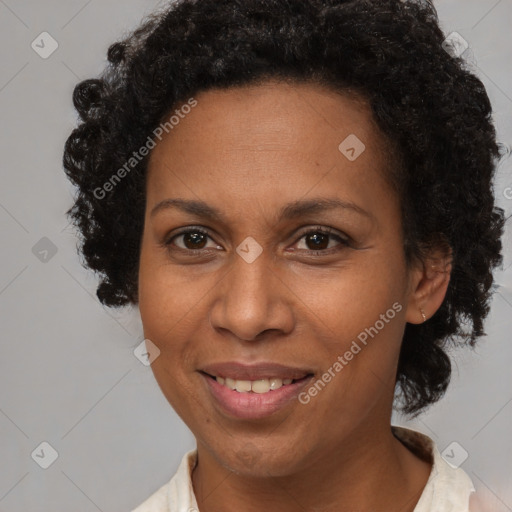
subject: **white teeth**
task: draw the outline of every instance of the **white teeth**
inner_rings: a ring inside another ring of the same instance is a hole
[[[224,385],[230,389],[243,393],[249,392],[260,393],[266,393],[272,390],[276,390],[284,385],[288,385],[292,383],[292,379],[283,379],[277,378],[265,379],[261,379],[253,381],[245,380],[237,380],[229,378],[215,377],[218,383]]]
[[[235,388],[236,381],[232,379],[228,378],[225,379],[225,384],[229,389],[234,390]]]
[[[274,378],[269,380],[270,389],[275,390],[280,388],[283,384],[283,380],[279,378]]]
[[[235,387],[236,390],[240,392],[246,392],[251,391],[251,381],[241,380],[236,380]]]
[[[271,388],[271,384],[268,379],[260,379],[262,380],[253,381],[251,387],[253,392],[256,393],[264,393],[268,392]]]

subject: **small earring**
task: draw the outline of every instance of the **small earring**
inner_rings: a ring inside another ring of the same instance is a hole
[[[424,310],[420,308],[420,311],[423,318],[423,322],[427,321],[426,320],[426,316]]]

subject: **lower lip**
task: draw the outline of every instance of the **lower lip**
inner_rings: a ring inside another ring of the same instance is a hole
[[[219,383],[213,377],[200,373],[206,381],[210,391],[216,401],[221,407],[223,411],[234,417],[241,419],[258,419],[267,417],[279,410],[284,408],[291,402],[297,398],[302,389],[309,383],[313,376],[311,375],[290,384],[284,385],[280,388],[276,390],[272,390],[265,393],[243,392],[239,392]]]

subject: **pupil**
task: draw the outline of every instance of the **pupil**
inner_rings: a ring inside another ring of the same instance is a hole
[[[184,242],[187,247],[187,248],[192,249],[202,248],[201,242],[205,243],[203,242],[205,241],[205,237],[206,236],[201,233],[187,233],[184,237]],[[188,247],[187,241],[192,241],[192,247]]]
[[[328,236],[324,234],[318,233],[311,235],[308,236],[308,240],[311,241],[313,240],[314,245],[315,245],[314,249],[323,249],[327,247],[328,243]],[[324,240],[319,240],[319,239],[323,239]]]

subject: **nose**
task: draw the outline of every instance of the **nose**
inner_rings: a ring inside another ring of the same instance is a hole
[[[213,328],[224,333],[229,332],[238,339],[249,341],[261,340],[265,331],[277,331],[281,334],[287,334],[293,330],[294,318],[292,306],[293,302],[293,293],[276,269],[272,268],[268,258],[264,252],[254,261],[249,263],[237,254],[233,254],[231,265],[215,290],[210,311],[210,323]]]

